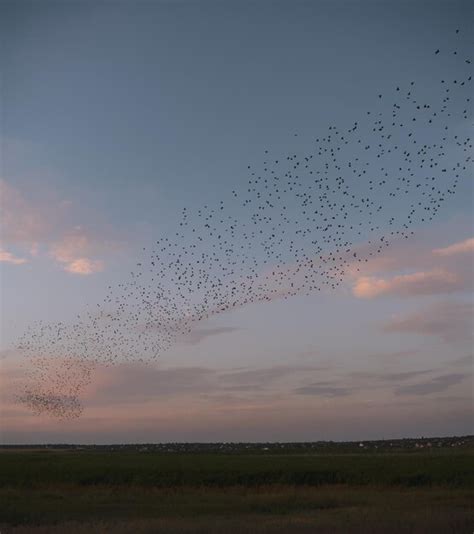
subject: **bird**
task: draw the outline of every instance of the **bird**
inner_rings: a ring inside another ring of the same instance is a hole
[[[318,136],[311,136],[311,148],[294,148],[302,137],[293,131],[294,143],[281,153],[266,144],[260,160],[242,165],[242,179],[222,198],[197,207],[183,206],[175,230],[165,235],[157,235],[141,252],[129,277],[116,284],[109,282],[103,300],[89,304],[72,322],[33,322],[19,338],[16,347],[27,357],[26,380],[16,399],[37,414],[46,413],[59,418],[77,418],[82,412],[81,393],[93,378],[97,366],[111,366],[125,362],[153,362],[202,322],[221,314],[253,304],[338,290],[352,269],[361,269],[369,260],[381,254],[395,242],[412,238],[415,227],[433,220],[457,192],[460,183],[468,178],[472,147],[471,140],[458,125],[470,115],[470,87],[469,58],[456,67],[457,78],[452,80],[450,63],[443,71],[442,54],[436,49],[440,72],[447,72],[427,96],[414,80],[398,83],[388,92],[376,92],[372,107],[350,124],[331,124]]]

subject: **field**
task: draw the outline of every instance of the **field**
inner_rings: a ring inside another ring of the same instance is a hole
[[[388,532],[472,532],[474,528],[474,446],[469,441],[463,447],[443,446],[422,449],[378,448],[359,450],[354,447],[305,449],[290,447],[279,451],[272,447],[238,448],[221,452],[185,451],[166,452],[133,447],[121,450],[85,449],[2,449],[0,453],[0,530],[2,534],[111,532],[118,533],[232,533]]]

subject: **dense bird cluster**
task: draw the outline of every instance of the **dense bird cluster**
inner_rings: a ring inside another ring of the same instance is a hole
[[[19,340],[19,348],[30,357],[29,379],[18,397],[35,411],[70,417],[80,414],[79,393],[90,380],[95,365],[138,360],[149,361],[163,353],[181,336],[191,331],[197,323],[218,314],[250,304],[337,288],[350,270],[357,269],[388,246],[394,238],[409,238],[416,226],[432,220],[455,193],[459,183],[468,176],[471,144],[466,126],[470,113],[470,61],[451,51],[435,50],[437,58],[449,55],[456,63],[457,79],[440,79],[437,85],[430,88],[430,98],[412,81],[394,87],[390,93],[377,95],[373,109],[349,126],[330,125],[324,135],[314,139],[311,150],[304,153],[293,150],[283,155],[264,148],[262,165],[248,167],[248,181],[231,192],[226,199],[198,208],[184,208],[174,235],[160,238],[142,253],[142,257],[127,281],[108,289],[107,295],[94,309],[78,316],[74,324],[37,322]]]

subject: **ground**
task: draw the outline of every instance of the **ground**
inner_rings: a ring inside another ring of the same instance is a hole
[[[34,449],[2,449],[0,456],[0,534],[53,533],[176,533],[333,533],[419,533],[473,532],[474,525],[474,448],[471,440],[467,439],[455,446],[451,443],[433,447],[386,447],[354,444],[346,447],[253,447],[239,446],[211,449],[174,447],[173,451],[154,450],[154,446],[107,449],[94,448]]]

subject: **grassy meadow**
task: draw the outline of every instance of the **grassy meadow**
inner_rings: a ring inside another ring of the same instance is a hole
[[[87,450],[1,450],[0,455],[0,530],[2,534],[111,532],[118,533],[227,533],[394,532],[472,532],[474,528],[474,448],[466,447],[460,449],[442,448],[426,450],[366,451],[353,450],[304,453],[293,450],[278,453],[274,451],[247,451],[240,453],[181,453]]]

